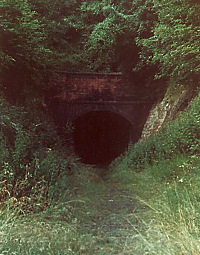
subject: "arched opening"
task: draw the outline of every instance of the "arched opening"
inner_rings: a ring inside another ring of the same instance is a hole
[[[81,158],[82,162],[89,164],[104,165],[108,164],[114,159],[126,150],[130,140],[131,124],[128,120],[118,114],[112,112],[104,111],[93,111],[95,112],[90,112],[79,117],[74,121],[74,141],[75,153]]]

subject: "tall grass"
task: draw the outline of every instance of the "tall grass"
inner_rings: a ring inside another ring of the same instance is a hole
[[[198,195],[187,189],[184,190],[184,197],[181,191],[176,190],[176,184],[174,187],[168,188],[162,191],[164,193],[161,198],[157,198],[157,201],[152,204],[152,202],[147,203],[142,200],[140,201],[143,203],[149,208],[149,212],[144,218],[143,222],[143,226],[145,230],[142,232],[138,231],[137,242],[137,246],[141,253],[138,254],[143,254],[182,255],[180,254],[196,255],[200,253],[200,230],[199,226],[200,222],[199,212],[200,214],[199,205],[199,193]]]
[[[89,255],[97,254],[99,250],[103,250],[99,254],[104,254],[104,244],[107,244],[107,237],[98,236],[96,232],[93,229],[93,218],[97,217],[102,214],[99,210],[99,201],[97,198],[100,194],[104,194],[104,190],[106,187],[102,184],[102,180],[94,171],[94,169],[89,169],[89,167],[84,167],[80,173],[76,172],[74,176],[69,176],[70,182],[68,189],[60,190],[61,195],[56,202],[54,199],[54,203],[43,211],[37,213],[21,214],[20,207],[18,207],[14,210],[8,206],[7,206],[5,211],[0,211],[0,238],[0,254],[5,254],[9,255],[13,254],[18,255],[41,255],[45,254],[52,255],[80,255],[84,254]],[[113,246],[108,243],[109,248]],[[112,250],[116,250],[114,246]]]
[[[144,170],[140,172],[136,172],[128,170],[120,173],[119,171],[111,175],[115,182],[120,179],[121,183],[131,190],[131,194],[137,197],[138,203],[136,212],[139,224],[132,226],[132,232],[127,240],[126,249],[127,254],[133,254],[142,255],[147,254],[170,255],[196,255],[200,254],[200,170],[200,157],[197,155],[186,155],[180,154],[168,159],[164,159],[151,165],[146,166]]]
[[[9,254],[7,255],[15,254],[32,255],[49,254],[53,255],[58,254],[79,254],[82,246],[80,242],[81,240],[78,234],[76,221],[70,223],[64,220],[56,220],[53,215],[51,220],[46,220],[44,214],[43,216],[33,215],[35,216],[10,218],[10,221],[3,221],[6,219],[2,219],[3,223],[2,228],[0,233],[1,237],[0,246],[0,254]]]

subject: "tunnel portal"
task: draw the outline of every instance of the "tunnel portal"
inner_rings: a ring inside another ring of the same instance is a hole
[[[106,111],[92,111],[81,116],[76,119],[73,124],[74,126],[74,130],[73,134],[74,138],[74,145],[75,153],[81,158],[82,162],[87,164],[104,165],[108,164],[127,149],[128,145],[130,141],[130,136],[132,124],[126,119],[118,114],[112,112]]]

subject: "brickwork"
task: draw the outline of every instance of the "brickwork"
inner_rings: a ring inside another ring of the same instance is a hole
[[[101,74],[103,73],[78,73],[58,72],[57,75],[56,80],[50,83],[52,87],[56,87],[59,92],[55,97],[57,97],[61,100],[73,101],[82,100],[104,101],[111,100],[120,100],[124,97],[130,97],[130,95],[126,95],[125,88],[125,82],[122,77],[121,73]]]
[[[126,84],[120,73],[109,74],[87,73],[76,73],[58,72],[55,80],[50,82],[50,86],[54,92],[48,100],[50,109],[58,126],[61,127],[66,125],[66,123],[75,121],[79,117],[91,112],[97,111],[112,112],[128,120],[132,127],[132,133],[134,133],[134,140],[139,139],[142,129],[151,107],[148,103],[141,100],[138,96],[130,95],[126,90]]]

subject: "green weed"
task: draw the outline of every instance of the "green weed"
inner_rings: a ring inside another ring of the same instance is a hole
[[[137,197],[138,201],[136,214],[140,223],[139,225],[132,225],[131,237],[127,240],[126,249],[127,254],[141,254],[180,255],[185,254],[192,255],[196,255],[200,253],[200,245],[199,241],[200,237],[200,203],[199,199],[200,195],[200,159],[198,155],[179,155],[169,159],[163,160],[148,166],[142,171],[138,173],[128,170],[123,172],[124,178],[118,171],[111,176],[116,183],[119,178],[123,185],[129,188],[133,194]]]

